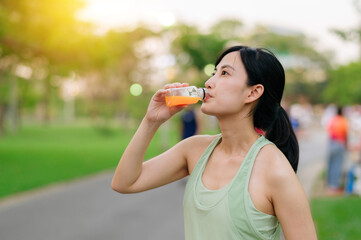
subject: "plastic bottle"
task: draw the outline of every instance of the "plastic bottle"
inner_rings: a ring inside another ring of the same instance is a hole
[[[204,88],[198,88],[194,86],[188,86],[190,87],[174,88],[166,89],[168,90],[165,97],[167,106],[185,105],[197,103],[199,100],[203,100],[205,97],[206,93],[206,89]]]

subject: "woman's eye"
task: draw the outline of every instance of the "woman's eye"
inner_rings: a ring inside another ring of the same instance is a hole
[[[225,75],[228,74],[226,71],[222,71],[221,75]]]
[[[216,72],[214,72],[213,71],[212,76],[215,76]]]

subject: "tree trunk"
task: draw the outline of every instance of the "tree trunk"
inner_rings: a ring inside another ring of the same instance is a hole
[[[6,104],[4,103],[0,103],[0,136],[2,136],[6,134],[5,121]]]
[[[48,124],[50,121],[50,107],[51,89],[51,81],[50,77],[47,77],[44,82],[44,88],[45,90],[42,101],[41,102],[41,109],[42,107],[41,115],[42,113],[41,119],[43,124]]]
[[[18,119],[19,121],[18,113],[19,115],[18,108],[18,78],[15,76],[11,75],[9,76],[10,84],[9,104],[9,112],[10,124],[10,128],[11,132],[16,133],[18,130],[19,123]]]

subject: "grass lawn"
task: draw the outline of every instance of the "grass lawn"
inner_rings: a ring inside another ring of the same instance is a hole
[[[361,239],[361,197],[354,197],[333,197],[329,198],[325,197],[321,197],[315,198],[311,200],[311,205],[312,213],[318,234],[319,240],[357,240]]]
[[[88,125],[76,126],[66,126],[25,126],[15,135],[11,135],[0,138],[0,198],[12,194],[42,186],[47,184],[76,178],[85,175],[108,169],[115,169],[119,159],[135,131],[118,128],[110,128],[103,130]],[[159,134],[157,133],[151,144],[145,158],[149,158],[158,154],[162,151]],[[176,144],[178,135],[175,133],[170,135],[170,145]]]

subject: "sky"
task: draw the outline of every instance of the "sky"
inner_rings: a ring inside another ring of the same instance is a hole
[[[292,31],[300,32],[316,40],[316,45],[321,51],[332,50],[336,53],[336,62],[340,64],[346,64],[354,60],[358,57],[359,49],[357,45],[353,43],[348,43],[341,40],[335,35],[330,32],[330,28],[347,29],[356,27],[361,20],[357,15],[357,13],[352,4],[352,0],[250,0],[246,1],[242,0],[224,0],[220,1],[210,0],[206,1],[198,0],[184,0],[180,1],[164,0],[85,0],[87,5],[79,14],[80,18],[85,20],[94,22],[102,29],[107,29],[117,27],[135,26],[138,22],[144,22],[148,24],[159,25],[160,17],[162,17],[169,20],[170,16],[174,16],[175,21],[196,25],[202,29],[206,29],[221,19],[228,18],[236,18],[242,21],[246,26],[251,27],[258,24],[282,28]]]

